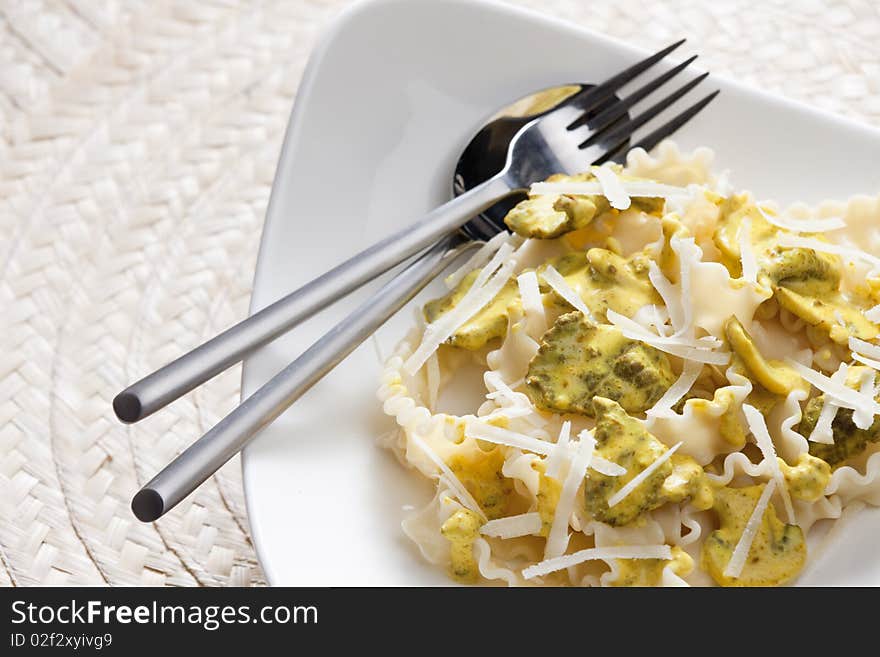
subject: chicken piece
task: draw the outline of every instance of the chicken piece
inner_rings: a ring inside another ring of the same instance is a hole
[[[627,259],[609,250],[598,248],[593,248],[585,252],[576,252],[554,259],[549,263],[562,275],[569,287],[579,295],[596,319],[604,319],[608,308],[630,317],[644,305],[663,303],[648,278],[649,260],[644,254],[637,254]],[[569,307],[565,301],[545,284],[543,289],[557,306]],[[539,267],[538,272],[539,278],[546,267]]]
[[[511,279],[491,301],[460,327],[454,333],[446,342],[450,345],[470,350],[480,349],[492,340],[503,337],[506,333],[510,306],[516,303],[521,303],[516,279]],[[459,303],[473,284],[480,272],[478,269],[471,272],[446,296],[428,302],[422,310],[427,323],[432,323]]]
[[[720,528],[710,533],[702,547],[702,566],[720,586],[778,586],[794,578],[802,570],[807,554],[803,531],[798,526],[781,523],[772,504],[767,506],[757,533],[752,543],[740,577],[732,578],[723,573],[730,560],[766,484],[740,488],[723,487],[716,491],[713,509],[718,517]]]
[[[702,468],[691,458],[674,454],[622,500],[610,508],[607,501],[629,482],[664,454],[669,449],[643,427],[642,423],[628,415],[620,405],[609,399],[598,397],[594,401],[597,422],[595,432],[596,454],[625,468],[627,473],[619,476],[609,476],[590,470],[584,482],[584,501],[586,509],[595,519],[613,526],[627,525],[639,519],[644,513],[657,508],[668,502],[682,502],[689,498],[697,509],[709,509],[713,503],[713,492]]]
[[[539,350],[530,363],[526,379],[526,392],[532,401],[542,409],[563,413],[577,413],[593,416],[594,397],[599,396],[615,400],[629,413],[643,412],[652,407],[676,379],[666,355],[653,347],[623,336],[618,328],[608,325],[598,325],[586,320],[579,311],[560,316],[552,327],[543,337]]]
[[[607,212],[618,212],[612,209],[607,199],[601,195],[548,195],[533,195],[517,204],[505,217],[505,224],[514,232],[524,237],[542,239],[551,239],[586,227],[595,219]],[[632,207],[650,214],[661,215],[665,206],[665,201],[661,198],[640,198],[632,198]],[[549,177],[546,182],[579,182],[596,181],[592,171],[571,176],[558,174]],[[621,175],[622,179],[632,181],[640,179],[630,176]],[[619,176],[622,168],[616,167]]]

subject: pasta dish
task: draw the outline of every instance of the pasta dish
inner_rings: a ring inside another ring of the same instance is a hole
[[[812,207],[800,204],[785,208],[733,188],[726,174],[712,171],[713,153],[704,148],[686,154],[667,141],[653,154],[632,150],[624,167],[606,164],[574,176],[556,175],[537,185],[504,219],[509,229],[485,244],[445,281],[449,293],[424,305],[410,333],[386,362],[378,397],[398,428],[381,439],[404,463],[437,485],[433,501],[404,520],[403,530],[427,558],[462,583],[567,586],[779,585],[792,582],[822,550],[824,536],[843,516],[880,501],[880,242],[880,199],[862,196]]]

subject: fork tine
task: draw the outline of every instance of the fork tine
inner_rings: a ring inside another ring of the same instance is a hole
[[[633,146],[633,148],[640,147],[647,151],[651,149],[664,139],[675,132],[708,105],[720,92],[720,90],[716,90],[699,101],[663,125],[659,127],[650,133]]]
[[[575,105],[586,111],[595,106],[610,96],[620,87],[632,80],[665,57],[684,43],[687,39],[682,39],[676,42],[626,69],[598,85],[581,91],[567,99],[558,107],[568,107]]]
[[[587,111],[567,126],[567,130],[572,130],[583,124],[590,122],[595,125],[594,132],[600,132],[614,123],[616,119],[625,113],[635,104],[646,97],[690,65],[699,55],[694,55],[672,69],[646,84],[626,97],[602,111],[597,116],[589,117]]]
[[[591,163],[594,165],[600,165],[614,158],[623,149],[628,151],[637,147],[649,151],[664,139],[672,135],[709,104],[721,91],[716,90],[674,117],[667,122],[650,133],[633,146],[626,148],[629,139],[629,135],[624,136],[615,146],[607,151],[601,156]]]
[[[613,142],[617,139],[628,137],[637,129],[656,116],[686,94],[708,76],[708,71],[694,79],[627,122],[616,127],[609,131],[594,133],[578,146],[583,149],[600,140]]]

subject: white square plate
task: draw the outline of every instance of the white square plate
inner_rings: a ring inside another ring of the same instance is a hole
[[[540,88],[575,81],[599,81],[646,55],[636,48],[543,16],[491,2],[471,0],[376,0],[358,4],[341,15],[316,49],[299,90],[275,178],[255,278],[253,312],[451,197],[451,172],[460,151],[485,118],[513,100]],[[430,498],[431,486],[403,469],[374,439],[391,427],[374,398],[380,367],[376,345],[368,341],[267,429],[244,452],[243,469],[252,534],[269,581],[276,585],[449,585],[445,573],[425,562],[400,529],[404,505],[420,506]],[[711,83],[723,91],[717,100],[675,138],[686,149],[706,144],[716,150],[718,167],[732,169],[734,184],[783,203],[799,200],[811,202],[879,189],[880,132],[715,78]],[[870,539],[880,534],[880,512],[866,511],[845,529],[846,540],[838,543],[799,581],[812,584],[880,584],[880,563]],[[244,364],[243,395],[248,396],[377,287],[374,283],[259,351]],[[411,309],[404,309],[378,333],[379,350],[387,354],[412,321]],[[432,295],[430,288],[413,303]]]

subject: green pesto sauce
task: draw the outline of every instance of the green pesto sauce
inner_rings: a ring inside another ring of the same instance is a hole
[[[600,396],[615,400],[628,412],[642,412],[650,408],[676,380],[666,355],[652,347],[624,337],[618,328],[608,325],[597,325],[585,320],[579,311],[560,316],[543,338],[539,350],[530,363],[526,379],[526,391],[533,403],[546,410],[593,415],[593,397]]]
[[[869,341],[878,335],[878,328],[864,317],[865,308],[860,307],[840,292],[814,293],[811,297],[781,286],[774,288],[775,297],[781,307],[804,320],[808,325],[817,327],[828,333],[833,342],[845,345],[850,337],[855,337]]]
[[[878,335],[878,328],[862,316],[867,307],[859,300],[843,294],[839,289],[842,275],[842,265],[838,256],[818,252],[811,249],[780,247],[777,242],[781,230],[768,222],[753,203],[744,195],[719,200],[719,220],[713,239],[722,256],[722,261],[734,276],[741,276],[739,236],[743,220],[747,217],[751,223],[749,235],[759,269],[758,281],[773,291],[778,304],[810,325],[820,328],[839,344],[845,344],[850,335],[869,340]],[[818,239],[824,239],[819,235],[813,235]]]
[[[441,527],[441,533],[450,543],[450,576],[457,581],[464,583],[475,583],[479,576],[478,564],[473,551],[474,543],[479,536],[479,529],[482,523],[481,519],[472,511],[468,509],[460,509],[447,519]]]
[[[708,535],[702,547],[702,566],[720,586],[778,586],[790,580],[800,572],[806,560],[806,546],[802,530],[797,526],[782,523],[776,515],[773,505],[768,505],[748,554],[743,570],[737,579],[724,575],[724,571],[764,488],[763,484],[741,488],[724,487],[716,490],[713,508],[718,518],[720,527]]]
[[[517,282],[512,278],[491,301],[466,322],[449,338],[448,343],[454,346],[470,350],[480,349],[490,341],[504,336],[507,330],[509,307],[515,303],[520,303]],[[428,302],[424,307],[423,311],[426,321],[431,323],[457,305],[471,287],[479,274],[479,270],[474,270],[464,277],[456,287],[444,297]]]
[[[513,480],[504,476],[502,470],[505,458],[503,450],[496,447],[488,451],[476,448],[466,453],[454,455],[448,462],[448,466],[470,493],[490,520],[505,516],[514,493]]]
[[[563,277],[568,285],[577,293],[597,319],[604,319],[606,312],[610,309],[630,317],[644,305],[663,302],[648,278],[650,258],[641,253],[625,258],[609,250],[593,247],[586,252],[574,252],[554,259],[549,262]],[[558,307],[569,307],[564,300],[545,284],[542,289]],[[546,265],[538,268],[539,279]]]
[[[618,587],[655,587],[661,584],[663,570],[667,565],[671,565],[671,570],[678,575],[684,577],[691,573],[693,569],[693,559],[681,547],[673,546],[671,550],[673,555],[672,560],[652,559],[617,559],[618,576],[610,585]]]
[[[821,497],[831,478],[831,467],[826,461],[807,453],[802,453],[794,466],[789,466],[783,459],[776,457],[783,473],[787,488],[792,497],[810,502],[816,501]]]
[[[562,487],[562,483],[551,477],[546,476],[545,471],[545,465],[543,461],[539,461],[532,465],[539,474],[539,484],[536,499],[537,511],[541,517],[542,527],[539,535],[545,537],[549,535],[555,516],[555,512],[559,499]]]
[[[531,196],[514,207],[505,218],[506,225],[514,232],[524,237],[542,239],[550,239],[587,227],[594,219],[608,212],[614,212],[606,198],[600,195],[548,195]],[[650,214],[661,214],[665,206],[665,201],[661,198],[632,198],[632,207]],[[590,171],[572,176],[559,174],[548,177],[547,182],[578,182],[595,181],[595,176]],[[639,179],[631,176],[621,175],[622,167],[614,167],[623,180],[634,181]]]
[[[668,448],[642,427],[642,423],[628,415],[619,404],[609,399],[598,397],[594,401],[597,422],[595,430],[596,454],[618,464],[628,471],[623,475],[612,477],[590,470],[584,482],[584,501],[586,509],[595,519],[613,526],[623,526],[638,520],[644,513],[659,507],[668,502],[679,502],[691,497],[698,507],[707,508],[712,505],[712,491],[701,467],[688,457],[672,458],[666,461],[624,499],[610,508],[607,501],[624,486],[666,452]]]
[[[597,215],[597,207],[598,197],[559,195],[541,195],[531,197],[518,203],[505,217],[505,224],[514,232],[524,237],[540,239],[549,239],[558,237],[566,233],[586,227]]]
[[[832,422],[833,445],[814,442],[809,442],[809,453],[829,464],[832,468],[836,468],[865,451],[868,445],[880,441],[880,416],[876,417],[872,425],[866,429],[859,429],[853,421],[853,410],[839,407]],[[820,395],[809,400],[804,409],[801,421],[796,430],[805,437],[809,436],[814,429],[824,404],[825,396]],[[860,366],[849,367],[846,385],[856,388],[864,368]]]

